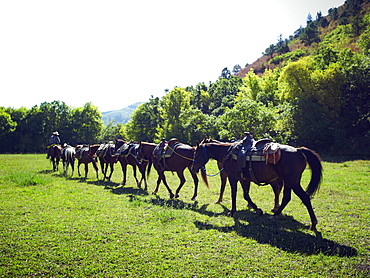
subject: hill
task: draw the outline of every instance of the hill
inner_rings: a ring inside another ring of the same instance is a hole
[[[301,27],[295,31],[293,35],[286,39],[280,38],[276,44],[272,44],[264,51],[262,56],[252,63],[241,69],[236,75],[240,77],[245,77],[252,68],[257,75],[263,74],[266,69],[272,69],[285,66],[287,61],[292,61],[297,60],[301,57],[317,53],[321,43],[328,34],[339,27],[343,27],[351,22],[352,31],[346,34],[348,39],[344,43],[337,40],[336,44],[349,49],[354,52],[358,52],[359,50],[356,43],[366,24],[362,22],[362,18],[370,12],[370,0],[350,0],[338,8],[332,8],[328,10],[328,16],[322,16],[321,12],[317,13],[315,18],[312,18],[310,14],[307,19],[307,27]]]
[[[102,116],[103,121],[106,126],[107,126],[112,120],[114,124],[124,124],[128,122],[131,117],[131,115],[141,102],[136,103],[128,106],[119,110],[108,111],[106,112],[102,112]]]

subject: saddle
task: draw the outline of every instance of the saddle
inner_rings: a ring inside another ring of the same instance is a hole
[[[252,162],[266,162],[266,164],[275,164],[279,162],[281,154],[280,149],[280,145],[271,141],[270,139],[266,138],[257,141],[251,140],[246,141],[242,141],[236,145],[232,148],[231,153],[232,159],[237,160],[237,178],[243,178],[243,170],[247,165],[247,161],[249,161],[249,172],[251,180],[256,183],[260,184],[255,177],[253,173],[252,166]]]
[[[107,155],[107,154],[110,149],[114,149],[114,144],[110,143],[104,143],[103,145],[102,143],[96,152],[96,155],[99,157],[103,157]]]
[[[84,151],[88,151],[89,147],[88,145],[76,145],[76,149],[75,147],[76,151],[75,158],[79,160],[82,158],[82,155]]]
[[[131,142],[127,144],[122,145],[125,146],[121,151],[120,154],[120,156],[125,157],[129,157],[127,156],[132,155],[136,158],[137,157],[138,149],[139,145]]]
[[[181,145],[185,145],[178,141],[178,139],[174,138],[167,142],[163,141],[157,145],[153,151],[153,155],[157,160],[159,164],[164,170],[165,168],[165,159],[171,157],[175,151],[176,148]]]

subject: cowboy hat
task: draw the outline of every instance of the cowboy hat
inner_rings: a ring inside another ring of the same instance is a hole
[[[54,133],[53,131],[53,135],[55,135],[59,136],[59,134],[56,130]]]

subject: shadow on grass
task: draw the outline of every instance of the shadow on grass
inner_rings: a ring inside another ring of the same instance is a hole
[[[310,227],[297,221],[291,216],[282,215],[276,220],[271,220],[271,215],[267,214],[260,216],[248,210],[238,211],[234,216],[234,225],[222,227],[198,221],[194,223],[197,228],[201,230],[207,230],[212,229],[227,233],[234,231],[240,236],[253,239],[262,244],[268,244],[272,246],[288,252],[305,254],[310,255],[322,253],[328,256],[353,257],[357,255],[357,250],[351,247],[340,244],[322,237],[320,232],[315,232],[315,235],[306,233],[301,229],[307,229]]]
[[[349,257],[357,255],[357,250],[351,247],[340,244],[322,237],[320,232],[316,232],[315,235],[303,232],[310,227],[297,221],[291,216],[282,215],[276,220],[271,219],[272,214],[266,214],[259,216],[252,211],[248,210],[239,211],[234,214],[234,225],[230,226],[219,226],[198,221],[194,222],[195,226],[201,230],[215,230],[226,233],[235,232],[242,237],[251,238],[262,244],[268,244],[272,246],[288,252],[310,255],[322,253],[328,256],[332,256]],[[186,209],[212,217],[216,217],[222,215],[228,215],[229,211],[226,207],[221,205],[224,212],[217,213],[207,210],[208,204],[203,205],[199,208],[197,202],[187,203],[177,199],[163,199],[157,196],[147,201],[154,205],[170,207],[176,209]]]

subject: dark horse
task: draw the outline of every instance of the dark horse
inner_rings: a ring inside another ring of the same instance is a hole
[[[153,194],[157,193],[162,180],[170,195],[170,198],[179,198],[179,193],[186,180],[184,176],[184,171],[187,167],[194,181],[194,193],[191,199],[195,201],[197,194],[199,180],[196,173],[190,170],[192,164],[195,148],[185,144],[179,144],[172,147],[168,145],[168,148],[172,151],[172,155],[168,157],[164,158],[159,161],[156,156],[153,155],[153,152],[158,145],[153,143],[140,142],[138,152],[141,155],[152,158],[154,167],[158,174],[157,184]],[[167,171],[176,172],[180,180],[180,183],[174,195],[167,183],[166,178],[164,172]]]
[[[274,213],[274,217],[278,216],[290,201],[292,190],[302,201],[309,213],[311,221],[311,230],[316,230],[317,220],[310,199],[317,191],[322,177],[322,167],[320,157],[313,151],[304,147],[296,148],[286,145],[280,145],[281,155],[280,161],[275,164],[268,164],[264,161],[260,162],[252,162],[251,165],[255,178],[262,183],[267,183],[274,179],[281,178],[284,182],[284,187],[282,203]],[[229,144],[213,143],[197,143],[194,156],[193,171],[199,171],[208,161],[210,157],[217,160],[222,159],[225,172],[227,173],[231,188],[232,206],[230,213],[232,216],[236,211],[237,179],[237,162],[232,157]],[[244,179],[240,180],[244,193],[244,199],[259,213],[263,213],[252,201],[248,192],[251,180],[249,167],[244,167],[243,170]],[[312,171],[311,180],[305,192],[300,184],[302,174],[306,167],[307,162]]]
[[[114,165],[118,160],[118,156],[115,156],[115,145],[113,144],[101,144],[99,148],[96,153],[99,158],[101,168],[103,175],[103,182],[106,178],[108,182],[109,181],[111,180],[111,177],[114,171]],[[109,176],[107,176],[108,166],[110,166],[110,172]]]
[[[63,147],[62,151],[61,156],[63,163],[64,173],[67,174],[68,170],[68,166],[71,165],[72,172],[71,176],[73,176],[74,172],[75,155],[76,153],[75,148],[69,145],[65,144]]]
[[[78,145],[76,148],[76,158],[78,161],[78,167],[77,165],[78,171],[78,175],[81,176],[79,168],[81,164],[85,164],[85,179],[87,178],[88,170],[88,163],[92,163],[94,168],[96,172],[96,177],[98,180],[98,167],[96,159],[96,152],[100,145]]]
[[[121,139],[116,139],[115,144],[115,151],[118,156],[118,161],[120,162],[123,174],[123,179],[122,184],[125,185],[127,180],[127,165],[131,165],[133,169],[134,177],[137,185],[140,189],[143,181],[144,181],[144,190],[147,190],[148,186],[147,185],[147,176],[149,175],[151,166],[151,160],[148,158],[143,156],[138,159],[138,151],[139,145],[132,142],[127,142]],[[137,177],[136,170],[138,168],[141,174],[141,178],[139,182]]]
[[[225,190],[227,179],[227,174],[225,170],[224,172],[223,165],[223,160],[220,156],[217,161],[217,165],[219,170],[221,183],[219,197],[215,204],[220,204],[223,200],[223,195]],[[280,178],[271,182],[270,183],[274,193],[274,206],[272,210],[270,211],[274,212],[278,209],[279,205],[279,196],[281,191],[283,187],[283,182]],[[202,142],[201,144],[210,143],[229,144],[227,145],[231,146],[236,143],[228,142],[222,142],[206,137]]]
[[[60,145],[52,144],[48,149],[48,154],[52,163],[53,167],[53,171],[58,171],[58,168],[59,162],[61,158],[61,151],[62,149]]]

